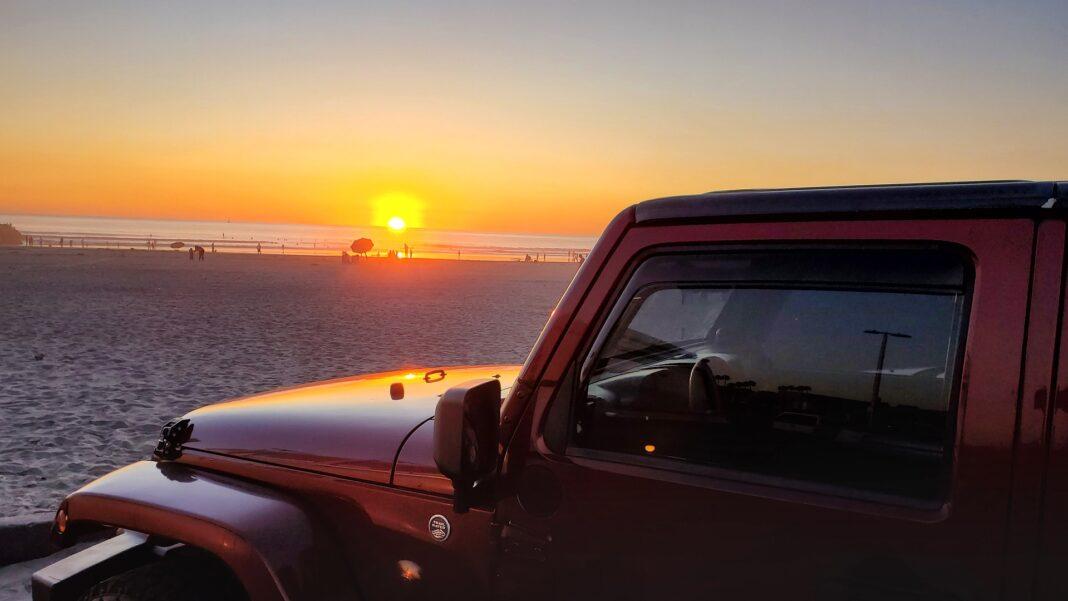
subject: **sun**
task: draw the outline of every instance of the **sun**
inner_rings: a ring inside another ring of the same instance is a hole
[[[388,229],[391,233],[396,234],[410,230],[417,230],[424,227],[423,219],[425,203],[417,196],[403,192],[387,192],[375,197],[372,201],[373,214],[372,225]]]

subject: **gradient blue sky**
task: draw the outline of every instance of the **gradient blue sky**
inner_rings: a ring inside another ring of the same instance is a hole
[[[594,234],[622,206],[647,197],[727,188],[993,178],[1068,178],[1068,2],[706,2],[702,3],[234,2],[6,2],[0,13],[0,211],[351,224],[371,223],[377,205],[400,197],[426,227]]]

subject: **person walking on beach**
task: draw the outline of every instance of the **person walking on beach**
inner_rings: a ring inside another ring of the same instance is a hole
[[[189,260],[192,261],[194,260],[194,252],[195,252],[193,247],[190,247],[188,252]]]
[[[216,251],[214,242],[212,242],[211,245],[211,252],[213,255]]]
[[[262,252],[262,248],[260,243],[257,243],[257,245],[256,249],[258,254]]]
[[[204,247],[197,245],[195,248],[198,258],[199,261],[204,261],[205,250]]]

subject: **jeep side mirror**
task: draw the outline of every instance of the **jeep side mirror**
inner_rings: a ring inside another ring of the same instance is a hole
[[[454,509],[458,512],[466,512],[469,496],[475,484],[493,473],[496,468],[498,456],[501,387],[498,379],[484,379],[466,382],[448,389],[437,403],[434,420],[434,459],[440,471],[452,481],[454,489]]]

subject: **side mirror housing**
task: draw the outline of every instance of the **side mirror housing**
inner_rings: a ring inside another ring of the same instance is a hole
[[[470,494],[476,482],[492,474],[496,468],[498,456],[501,387],[498,379],[483,379],[466,382],[448,389],[437,403],[434,421],[434,459],[440,471],[452,481],[455,493],[454,506],[457,512],[467,511]]]

